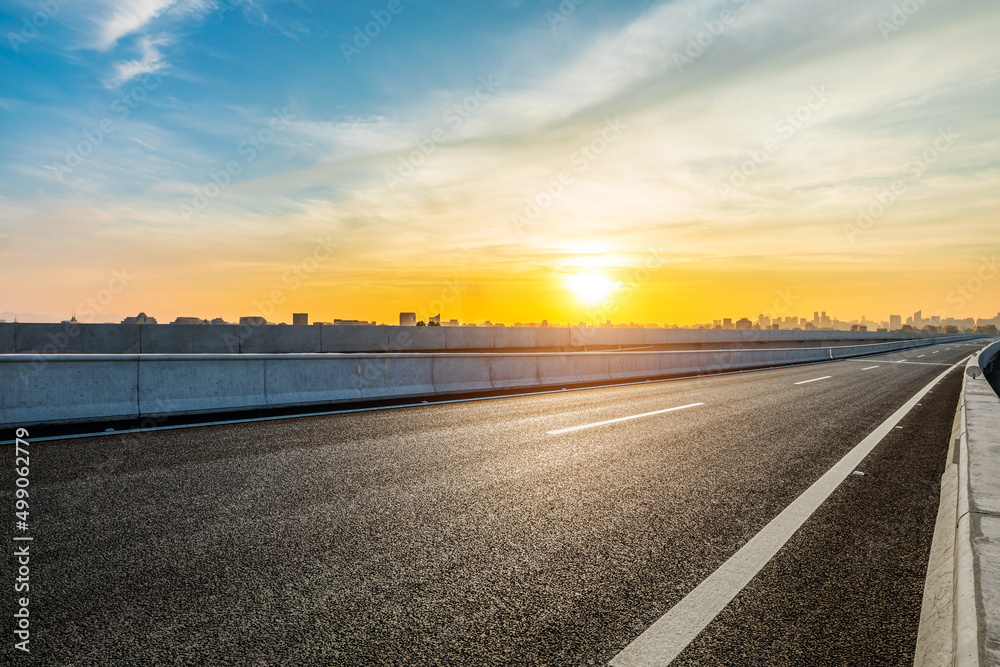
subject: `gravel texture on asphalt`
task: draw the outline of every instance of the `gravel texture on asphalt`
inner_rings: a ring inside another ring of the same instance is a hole
[[[37,443],[31,447],[32,653],[17,664],[424,665],[603,665],[706,577],[945,366],[889,363],[928,352],[924,349],[867,359],[731,375],[473,402]],[[956,395],[951,378],[865,461],[866,477],[848,480],[751,584],[681,657],[690,664],[769,664],[775,654],[789,664],[817,664],[834,644],[843,656],[906,656],[916,632],[921,580],[937,502],[935,473],[942,465]],[[548,431],[696,402],[703,406],[552,436]],[[953,345],[920,362],[955,363],[975,347]],[[13,494],[12,466],[2,471],[5,501]],[[832,378],[803,385],[793,383],[826,375]]]

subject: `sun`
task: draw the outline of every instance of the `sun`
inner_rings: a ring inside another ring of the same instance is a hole
[[[604,301],[619,287],[617,283],[601,273],[588,272],[586,273],[572,274],[566,277],[565,282],[567,287],[582,304],[593,305]]]

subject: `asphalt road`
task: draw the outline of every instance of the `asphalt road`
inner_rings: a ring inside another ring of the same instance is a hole
[[[11,614],[5,612],[5,655],[20,664],[604,665],[703,580],[923,386],[979,346],[966,342],[865,359],[729,375],[389,410],[35,443],[31,455],[31,654],[26,659],[12,649]],[[863,462],[864,477],[849,477],[751,582],[681,654],[675,664],[912,664],[926,563],[961,372],[955,369]],[[551,435],[555,431],[698,403],[702,405]],[[3,467],[4,501],[12,503],[13,466]],[[8,574],[16,569],[8,548]]]

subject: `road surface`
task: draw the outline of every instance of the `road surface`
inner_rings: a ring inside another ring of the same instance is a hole
[[[605,665],[685,597],[927,384],[979,347],[968,341],[855,360],[736,374],[354,413],[33,443],[31,462],[31,657],[17,664],[108,664]],[[962,369],[956,368],[913,407],[840,486],[821,505],[673,662],[679,665],[812,664],[912,664],[926,564]],[[3,489],[10,502],[14,472],[6,466]]]

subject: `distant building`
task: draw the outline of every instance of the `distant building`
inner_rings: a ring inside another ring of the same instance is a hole
[[[141,312],[135,317],[126,317],[122,322],[122,324],[155,324],[157,323],[155,318],[149,317],[143,312]]]
[[[372,326],[376,325],[376,321],[348,320],[335,319],[332,325],[341,326]]]
[[[902,317],[899,315],[890,315],[889,326],[888,328],[893,331],[899,330],[902,326]]]
[[[401,312],[399,315],[399,326],[416,326],[416,313],[412,312]]]
[[[446,326],[455,327],[460,326],[459,320],[455,319],[451,319],[451,320],[444,322],[441,323],[441,326]]]
[[[215,318],[209,323],[212,325],[224,325],[229,324],[222,318]]]
[[[429,317],[428,322],[431,325],[440,325],[441,321],[441,317],[440,312],[439,314]]]
[[[749,319],[744,317],[738,320],[735,324],[735,328],[739,330],[749,330],[753,328],[753,323]]]
[[[70,320],[64,320],[60,323],[63,324],[77,324],[79,323],[75,316],[76,315],[72,315]],[[0,322],[4,322],[6,320],[0,320]]]
[[[240,325],[267,325],[268,323],[264,317],[260,316],[241,316],[239,322]]]
[[[293,313],[293,325],[308,325],[308,313]]]
[[[208,320],[200,318],[194,317],[178,317],[170,324],[184,324],[189,325],[208,324]]]

